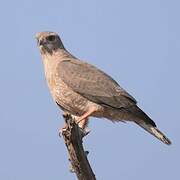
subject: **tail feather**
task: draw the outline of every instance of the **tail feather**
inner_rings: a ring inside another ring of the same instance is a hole
[[[150,133],[164,143],[168,145],[172,144],[171,143],[171,142],[158,128],[148,123],[144,122],[140,121],[142,122],[138,122],[136,121],[135,123],[142,127],[144,129],[148,132]]]
[[[134,118],[133,118],[135,123],[137,124],[147,131],[160,140],[164,143],[168,145],[172,144],[171,143],[171,141],[157,128],[155,122],[145,113],[137,106],[132,106],[132,107],[128,109],[128,112],[132,114]]]

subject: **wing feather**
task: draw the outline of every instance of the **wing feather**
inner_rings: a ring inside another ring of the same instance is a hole
[[[110,106],[114,108],[120,108],[125,107],[136,104],[137,103],[135,99],[130,95],[122,88],[119,85],[119,84],[108,75],[94,66],[87,63],[79,60],[77,59],[69,59],[60,62],[57,68],[58,75],[61,79],[65,83],[72,89],[76,92],[80,94],[84,97],[93,102],[107,106]]]

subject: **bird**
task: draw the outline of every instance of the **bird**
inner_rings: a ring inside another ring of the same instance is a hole
[[[136,99],[132,96],[124,89],[110,76],[103,71],[93,65],[90,64],[77,58],[68,51],[65,47],[60,37],[57,33],[48,31],[44,31],[36,34],[37,44],[40,51],[41,58],[44,66],[45,75],[50,92],[54,101],[60,108],[64,113],[68,113],[75,117],[76,122],[82,129],[86,128],[88,123],[89,117],[93,117],[107,119],[113,122],[133,122],[141,127],[164,143],[170,146],[171,141],[158,129],[154,121],[142,110],[138,107]]]

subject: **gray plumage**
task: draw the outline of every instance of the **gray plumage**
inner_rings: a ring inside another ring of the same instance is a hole
[[[62,110],[72,114],[77,117],[77,123],[82,124],[82,128],[85,128],[86,123],[89,116],[91,116],[110,119],[112,121],[133,121],[140,126],[163,142],[167,144],[172,144],[165,135],[157,129],[155,123],[138,107],[135,99],[129,94],[114,80],[108,75],[99,69],[94,66],[87,63],[76,58],[72,55],[65,49],[63,44],[61,40],[57,34],[52,32],[42,32],[37,34],[37,39],[44,65],[46,78],[53,98],[55,102],[59,105]]]
[[[71,88],[76,92],[80,94],[89,100],[99,104],[109,106],[115,108],[119,108],[117,109],[128,107],[131,105],[136,104],[136,100],[123,89],[109,76],[100,70],[93,66],[89,64],[76,59],[68,59],[70,60],[61,61],[58,66],[58,73],[62,80]]]

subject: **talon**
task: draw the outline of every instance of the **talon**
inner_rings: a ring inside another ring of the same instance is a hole
[[[58,131],[59,137],[63,137],[62,136],[63,131],[67,130],[64,128],[59,129],[59,133]]]
[[[66,131],[68,127],[69,126],[65,123],[64,127],[59,129],[58,133],[59,131],[58,135],[59,133],[59,137],[61,137],[64,131]]]

